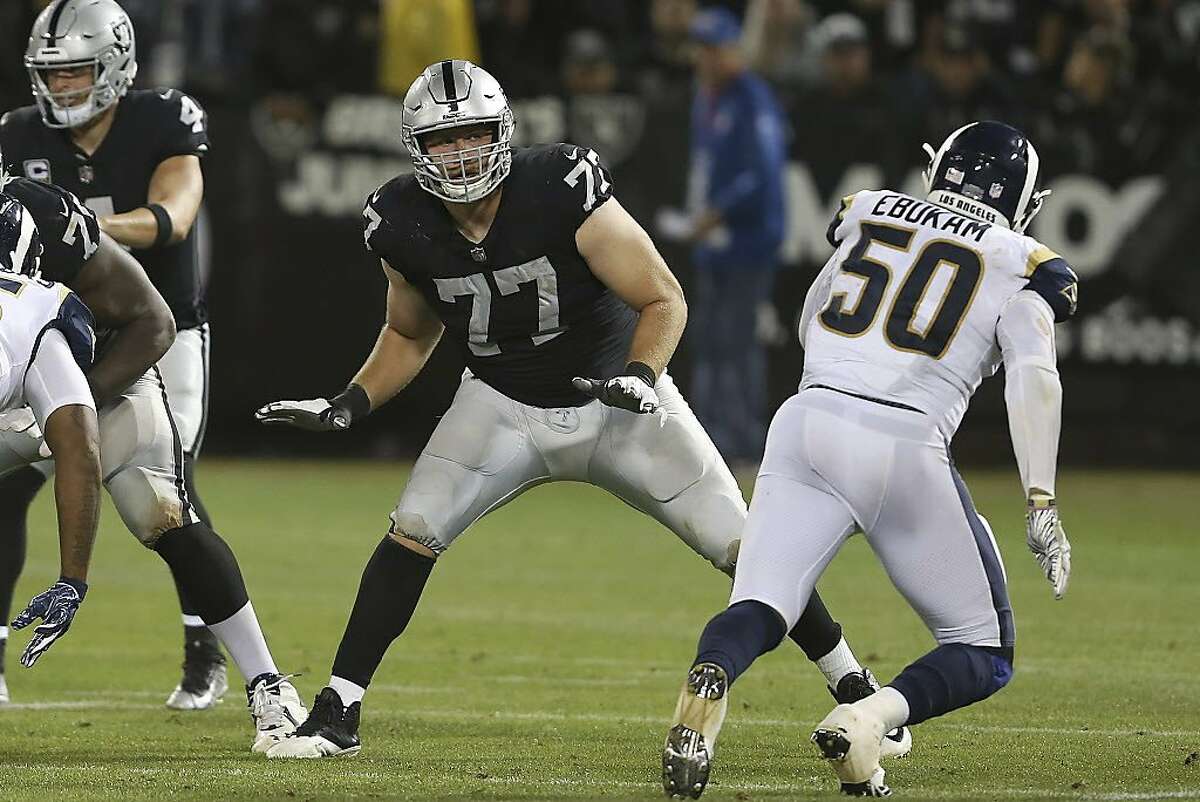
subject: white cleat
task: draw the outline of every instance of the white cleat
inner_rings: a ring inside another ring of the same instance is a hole
[[[256,753],[265,753],[274,745],[291,735],[299,724],[307,718],[307,712],[294,687],[288,680],[292,675],[267,674],[258,676],[247,689],[248,705],[257,731],[251,750]]]
[[[839,680],[836,689],[831,689],[831,693],[837,702],[844,704],[851,704],[871,695],[880,689],[880,685],[870,670],[865,668],[858,672],[848,673]],[[913,741],[910,727],[902,726],[885,733],[880,752],[882,758],[903,758],[911,752]]]
[[[312,736],[295,736],[289,737],[273,745],[266,753],[268,759],[315,759],[329,757],[352,757],[360,751],[361,746],[356,745],[348,748],[344,748],[333,742],[319,735]]]
[[[853,796],[888,797],[892,793],[884,782],[884,772],[879,763],[881,742],[884,737],[884,723],[852,705],[840,703],[814,730],[811,739],[830,762],[841,783],[841,792]]]
[[[728,703],[728,684],[724,670],[712,663],[701,663],[691,669],[680,693],[671,727],[667,735],[662,755],[662,776],[664,792],[670,797],[699,799],[708,781],[716,740],[726,715]]]

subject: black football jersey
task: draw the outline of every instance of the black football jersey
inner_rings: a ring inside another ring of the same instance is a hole
[[[54,185],[15,176],[3,185],[3,192],[15,198],[24,205],[37,225],[43,248],[40,269],[43,278],[72,286],[83,265],[95,252],[99,245],[100,230],[96,214],[70,192]]]
[[[471,372],[513,400],[540,407],[580,406],[591,400],[571,386],[573,376],[611,377],[623,369],[638,315],[595,277],[576,248],[575,232],[589,215],[612,196],[612,178],[593,150],[564,144],[513,149],[511,172],[503,183],[500,203],[492,226],[481,244],[470,243],[461,233],[441,201],[421,188],[411,175],[396,177],[369,197],[363,214],[367,249],[385,260],[421,293],[445,325],[448,338],[456,344]]]
[[[56,185],[71,191],[100,216],[127,212],[146,205],[151,176],[163,160],[178,155],[202,155],[208,151],[207,115],[194,99],[173,89],[132,90],[118,103],[112,128],[93,155],[89,157],[72,142],[68,131],[45,127],[36,106],[13,110],[0,118],[0,146],[11,174]],[[194,328],[207,320],[200,275],[195,226],[183,242],[133,252],[170,307],[179,329]]]

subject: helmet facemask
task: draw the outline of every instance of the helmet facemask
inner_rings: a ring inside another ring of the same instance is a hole
[[[511,155],[510,142],[514,125],[511,113],[507,109],[499,117],[467,120],[420,130],[404,129],[403,139],[412,159],[417,180],[423,188],[440,198],[449,202],[466,203],[480,200],[492,192],[507,176],[511,167]],[[428,140],[443,132],[450,132],[487,125],[491,133],[491,141],[478,146],[450,149],[434,154],[429,153]]]

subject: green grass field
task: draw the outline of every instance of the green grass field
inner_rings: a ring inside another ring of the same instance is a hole
[[[729,583],[657,525],[594,488],[551,484],[537,489],[474,527],[436,569],[413,624],[391,651],[366,700],[360,757],[319,763],[270,763],[249,753],[251,728],[239,689],[214,711],[179,715],[161,705],[177,678],[181,649],[176,602],[165,567],[124,532],[112,508],[106,509],[89,595],[70,634],[31,671],[14,659],[28,636],[14,632],[7,671],[14,704],[0,711],[0,799],[452,799],[659,799],[659,748],[701,627],[726,599]],[[1194,502],[1200,476],[1175,474],[1069,473],[1060,480],[1064,517],[1074,545],[1074,575],[1066,601],[1056,603],[1025,546],[1016,472],[966,472],[978,506],[991,520],[1005,555],[1019,632],[1017,672],[1008,689],[980,705],[916,728],[913,756],[885,767],[895,794],[915,798],[1128,800],[1200,797],[1200,588]],[[382,534],[405,472],[382,463],[242,462],[210,460],[201,466],[200,483],[218,528],[238,552],[256,607],[282,669],[305,673],[296,682],[307,702],[324,683],[364,562]],[[836,782],[805,737],[832,704],[818,673],[787,640],[738,682],[706,799],[835,798]],[[853,539],[820,586],[860,657],[885,680],[930,646],[929,635],[893,590],[860,537]],[[52,507],[45,491],[38,502],[30,560],[18,591],[20,604],[58,575]]]

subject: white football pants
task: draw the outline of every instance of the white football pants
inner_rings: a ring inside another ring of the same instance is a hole
[[[167,399],[166,388],[156,366],[142,376],[121,396],[98,410],[103,481],[125,525],[145,546],[152,546],[164,532],[198,521],[184,487],[183,448]],[[39,429],[26,427],[22,429],[0,431],[0,474],[41,461],[53,466],[52,460],[44,460],[39,450],[44,442]],[[5,415],[17,415],[27,410],[18,410]]]
[[[657,519],[716,567],[728,571],[737,560],[738,544],[746,514],[744,498],[726,464],[668,375],[660,377],[654,389],[668,414],[664,423],[659,414],[638,414],[593,402],[581,407],[541,408],[514,401],[466,371],[453,401],[420,456],[392,517],[392,532],[413,539],[440,554],[475,521],[539,483],[562,480],[586,482],[604,488],[637,509]]]
[[[209,363],[210,333],[209,324],[205,323],[198,327],[179,331],[173,345],[158,363],[184,452],[197,457],[202,446],[207,420],[209,381]]]
[[[966,487],[952,465],[946,444],[934,421],[922,414],[852,397],[831,390],[812,388],[793,396],[779,409],[772,423],[745,530],[730,604],[755,599],[778,611],[790,631],[805,607],[820,576],[847,538],[861,528],[895,586],[921,617],[938,642],[1000,647],[1013,645],[1015,633],[1003,566],[991,530],[975,511]]]

